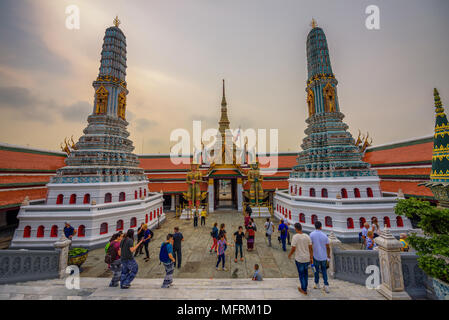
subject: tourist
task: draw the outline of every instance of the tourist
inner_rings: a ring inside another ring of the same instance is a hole
[[[274,225],[270,220],[270,218],[267,218],[266,220],[266,224],[265,222],[264,227],[266,231],[266,237],[268,241],[268,246],[272,246],[271,242],[271,238],[272,234],[274,231]]]
[[[379,236],[380,232],[380,228],[378,223],[378,219],[375,217],[373,217],[372,222],[372,229],[374,237],[375,238]]]
[[[63,232],[64,230],[64,234],[67,239],[72,240],[72,238],[75,234],[76,236],[76,230],[67,222],[65,222],[65,226]]]
[[[319,273],[321,272],[323,277],[324,285],[324,289],[326,293],[329,293],[329,287],[327,275],[327,264],[329,260],[330,254],[330,249],[328,236],[321,230],[322,226],[321,221],[316,221],[315,226],[316,230],[311,233],[310,236],[312,242],[313,248],[313,264],[315,268],[315,283],[314,288],[319,290]]]
[[[403,233],[401,233],[400,236],[400,240],[399,240],[402,246],[401,249],[402,252],[408,252],[409,250],[409,246],[407,240],[406,242],[407,236],[407,234]]]
[[[137,241],[140,242],[144,236],[145,229],[144,231],[143,229],[143,225],[144,227],[145,223],[141,223],[140,227],[138,228],[137,235]],[[143,247],[141,244],[137,249],[135,253],[134,252],[134,256],[135,258],[138,254],[139,255],[143,254],[142,249],[143,251]]]
[[[218,267],[220,262],[222,262],[222,270],[225,271],[225,251],[227,247],[227,243],[224,234],[221,234],[219,237],[218,245],[217,256],[218,257],[216,265],[216,269],[219,270],[219,268]]]
[[[367,234],[369,230],[369,223],[367,222],[365,222],[361,232],[362,248],[363,249],[365,249],[366,245],[366,242]]]
[[[206,225],[206,220],[207,212],[205,207],[203,207],[201,214],[201,226]]]
[[[374,233],[371,229],[370,231],[368,231],[366,239],[366,250],[373,250],[376,245],[375,246],[374,239]]]
[[[153,232],[149,229],[147,224],[145,224],[142,226],[143,234],[143,246],[141,243],[140,248],[142,248],[142,245],[145,249],[146,257],[143,261],[148,262],[150,257],[149,256],[149,251],[148,246],[150,241],[153,236]]]
[[[252,251],[254,250],[255,238],[255,230],[252,220],[248,226],[246,233],[247,233],[247,251]]]
[[[249,217],[251,217],[252,211],[251,207],[249,206],[251,205],[247,205],[245,210]]]
[[[302,233],[302,225],[296,222],[294,226],[296,234],[292,238],[291,250],[288,256],[289,260],[294,253],[295,255],[295,262],[297,269],[300,283],[300,287],[298,287],[298,291],[307,296],[308,278],[308,271],[309,263],[313,264],[313,250],[311,238],[306,234]]]
[[[234,234],[235,250],[235,262],[237,262],[238,255],[238,251],[240,251],[240,260],[243,261],[243,238],[245,235],[244,231],[242,226],[239,226],[238,231],[237,230]]]
[[[198,225],[198,211],[196,210],[195,209],[193,223],[194,223],[194,227],[197,227]]]
[[[257,264],[254,265],[254,271],[255,269],[252,279],[254,281],[262,281],[263,279],[263,278],[259,271],[259,265]]]
[[[257,232],[257,227],[255,222],[253,218],[251,218],[251,225],[255,232],[256,230]]]
[[[121,232],[118,232],[113,235],[109,241],[110,245],[106,254],[105,262],[111,262],[108,266],[111,271],[112,271],[113,275],[111,281],[109,285],[111,287],[117,287],[119,283],[121,275],[122,267],[120,256],[120,245],[123,235]]]
[[[173,240],[173,253],[175,260],[175,264],[177,261],[177,267],[178,269],[181,267],[182,257],[182,250],[181,245],[182,241],[184,241],[183,235],[180,231],[179,233],[179,227],[175,227],[174,229]]]
[[[161,262],[164,266],[166,274],[163,281],[162,288],[169,288],[173,281],[174,265],[176,260],[173,256],[173,234],[167,234],[166,241],[161,244],[159,258]]]
[[[227,241],[227,236],[225,228],[225,224],[223,222],[220,226],[219,234],[218,239],[220,239],[222,235],[223,235],[226,241]]]
[[[284,252],[286,252],[286,240],[287,236],[288,226],[285,224],[283,219],[281,219],[280,224],[278,228],[278,230],[280,233],[280,239],[282,243],[282,247]]]
[[[247,229],[251,219],[250,215],[247,211],[245,214],[244,220],[244,224],[246,230]]]
[[[131,285],[131,283],[135,277],[138,271],[138,265],[133,256],[133,254],[139,246],[143,241],[143,239],[134,246],[134,229],[128,229],[126,234],[120,245],[120,249],[122,268],[121,278],[120,281],[122,289],[128,289]]]
[[[288,245],[291,245],[291,240],[289,228],[290,224],[289,222],[286,223],[287,227],[287,241]]]
[[[217,229],[218,224],[219,223],[215,222],[213,227],[211,233],[210,233],[213,240],[213,243],[210,249],[210,253],[212,253],[213,249],[216,253],[217,252],[218,238],[219,234],[218,227]]]

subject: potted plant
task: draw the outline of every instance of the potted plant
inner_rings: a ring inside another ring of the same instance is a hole
[[[418,235],[414,233],[408,237],[409,243],[417,252],[418,257],[418,265],[427,275],[433,278],[433,285],[437,298],[441,300],[449,299],[449,209],[438,208],[433,206],[428,202],[411,198],[407,199],[399,200],[395,209],[395,213],[399,215],[404,215],[409,218],[417,216],[421,219],[417,226],[423,230],[424,235]]]
[[[86,261],[88,254],[88,249],[82,248],[73,248],[69,251],[68,258],[68,265],[77,265],[80,269],[81,267],[81,265]]]

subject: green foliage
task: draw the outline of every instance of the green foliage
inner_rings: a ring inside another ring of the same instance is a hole
[[[82,248],[72,248],[69,252],[69,254],[68,255],[72,257],[77,256],[81,254],[83,254],[87,252],[89,250]]]
[[[408,237],[409,244],[417,251],[419,267],[430,276],[441,280],[449,284],[449,210],[437,208],[432,206],[428,202],[418,200],[414,198],[399,200],[395,208],[396,215],[403,215],[409,218],[417,216],[421,219],[418,225],[424,232],[424,236],[420,236],[413,234]]]

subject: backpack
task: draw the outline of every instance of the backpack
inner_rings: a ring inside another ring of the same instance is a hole
[[[111,264],[116,260],[117,254],[116,250],[115,250],[114,246],[110,245],[110,242],[105,256],[105,263],[110,264]]]
[[[108,251],[108,247],[109,248],[111,243],[109,242],[108,242],[105,247],[105,253],[106,255]]]
[[[161,246],[159,257],[160,262],[165,263],[169,262],[170,259],[169,258],[167,247],[167,243],[165,241]]]
[[[281,235],[283,236],[286,235],[286,228],[284,227],[281,231]]]

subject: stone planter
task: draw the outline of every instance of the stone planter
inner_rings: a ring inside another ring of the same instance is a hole
[[[449,284],[437,279],[433,279],[433,286],[435,293],[436,296],[438,300],[449,300]]]
[[[76,265],[80,268],[82,264],[86,261],[88,254],[89,251],[88,251],[79,254],[75,256],[69,256],[68,259],[68,265]]]

